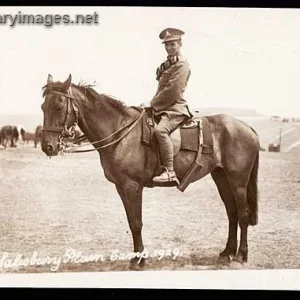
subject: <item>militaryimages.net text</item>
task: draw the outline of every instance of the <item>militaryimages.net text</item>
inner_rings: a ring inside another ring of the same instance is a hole
[[[63,24],[68,25],[83,25],[87,24],[90,25],[94,24],[99,25],[99,15],[96,11],[92,14],[76,14],[72,16],[68,14],[60,15],[62,14],[24,14],[20,11],[16,14],[0,14],[0,25],[8,25],[15,28],[16,24],[23,25],[25,24],[32,25],[30,24],[43,25],[46,27],[51,27],[54,25],[59,25]]]

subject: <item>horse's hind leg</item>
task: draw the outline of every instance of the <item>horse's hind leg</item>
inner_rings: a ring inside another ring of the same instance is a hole
[[[237,235],[238,217],[236,204],[229,184],[225,173],[222,168],[216,168],[211,174],[211,175],[217,186],[221,198],[224,203],[228,217],[229,222],[228,237],[225,249],[220,253],[219,260],[221,263],[225,258],[225,262],[230,261],[230,256],[235,256],[237,251]]]
[[[130,182],[124,186],[116,185],[117,190],[122,200],[126,213],[130,229],[132,234],[134,247],[134,253],[142,253],[144,249],[141,230],[142,231],[142,187],[138,183],[134,182]],[[145,262],[145,259],[140,257],[136,257],[131,260],[130,267],[134,269],[139,266],[143,266]]]
[[[248,221],[249,211],[249,207],[247,201],[247,186],[248,178],[244,175],[233,173],[227,176],[230,187],[236,203],[238,220],[240,229],[240,243],[237,255],[233,259],[242,263],[247,262],[248,256],[248,252],[247,235],[249,220]]]

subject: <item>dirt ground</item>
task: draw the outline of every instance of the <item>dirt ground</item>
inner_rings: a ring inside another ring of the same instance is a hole
[[[131,235],[122,203],[114,186],[105,179],[97,152],[64,155],[48,159],[39,147],[35,148],[30,144],[13,149],[0,150],[0,180],[1,184],[0,223],[0,269],[0,273],[49,272],[55,271],[66,272],[128,270],[129,255],[133,249]],[[156,188],[144,190],[143,207],[143,236],[146,253],[150,255],[145,270],[201,270],[227,268],[216,263],[217,255],[226,246],[228,223],[225,209],[213,180],[208,176],[189,186],[184,193],[175,188]],[[300,188],[300,148],[294,148],[290,151],[280,153],[260,152],[259,183],[259,222],[257,226],[249,228],[248,242],[249,256],[245,269],[271,269],[300,268],[300,204],[299,200]],[[15,265],[8,264],[15,259]]]

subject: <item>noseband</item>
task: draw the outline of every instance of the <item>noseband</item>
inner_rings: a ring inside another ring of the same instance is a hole
[[[71,139],[74,139],[75,135],[75,128],[78,123],[78,109],[75,104],[75,99],[72,93],[71,87],[67,90],[67,94],[57,91],[51,91],[51,93],[61,95],[67,98],[67,111],[64,123],[64,125],[60,127],[49,126],[47,127],[43,127],[42,131],[55,132],[56,132],[60,133],[59,138],[59,143],[60,145],[64,145],[63,138],[67,137]],[[72,113],[72,109],[74,111],[75,115],[75,120],[73,124],[68,128],[69,119],[70,119]]]

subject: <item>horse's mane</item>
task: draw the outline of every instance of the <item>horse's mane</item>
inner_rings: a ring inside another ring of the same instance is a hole
[[[81,92],[85,94],[88,100],[96,102],[99,101],[100,103],[104,101],[106,101],[110,103],[121,112],[126,115],[128,115],[128,106],[125,105],[125,103],[119,100],[113,96],[106,94],[99,94],[91,87],[92,85],[80,83],[77,85],[75,85]]]
[[[85,95],[85,98],[89,101],[97,102],[101,104],[103,101],[107,101],[120,111],[123,115],[128,115],[129,113],[128,109],[129,107],[125,105],[125,103],[110,95],[106,94],[98,94],[92,87],[93,85],[88,84],[80,82],[78,85],[76,85],[72,83],[72,86],[76,88]],[[49,91],[53,90],[63,92],[65,92],[64,87],[64,83],[58,81],[54,83],[48,84],[43,87],[43,97],[45,97]]]

